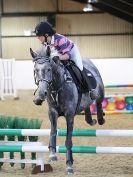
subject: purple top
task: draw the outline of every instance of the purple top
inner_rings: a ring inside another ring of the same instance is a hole
[[[51,45],[53,45],[57,50],[60,54],[66,54],[67,53],[71,59],[71,55],[70,52],[74,45],[74,43],[66,37],[60,34],[56,33],[52,38]]]

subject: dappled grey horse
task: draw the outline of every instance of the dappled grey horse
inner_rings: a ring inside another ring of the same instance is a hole
[[[64,66],[61,61],[57,59],[56,62],[47,56],[41,56],[41,54],[33,52],[32,49],[30,51],[33,58],[33,62],[35,62],[34,69],[35,81],[38,86],[37,90],[38,94],[34,101],[36,105],[41,105],[44,100],[47,99],[49,110],[49,117],[51,124],[51,129],[49,145],[50,154],[49,159],[52,161],[57,160],[56,153],[56,144],[57,124],[57,120],[59,116],[64,116],[66,120],[67,129],[67,133],[66,137],[65,144],[67,150],[66,155],[66,161],[67,167],[66,169],[68,174],[73,173],[73,166],[72,143],[72,134],[74,123],[74,119],[75,115],[83,110],[85,111],[85,119],[88,124],[93,125],[97,122],[96,120],[92,119],[90,108],[90,105],[95,101],[90,99],[89,93],[84,93],[81,95],[81,99],[79,99],[79,93],[77,87],[73,81],[74,80],[67,79],[66,75],[69,76],[69,73]],[[83,61],[84,67],[92,73],[95,78],[97,83],[96,88],[99,94],[98,98],[96,100],[97,114],[97,118],[99,124],[101,125],[105,122],[103,118],[102,102],[104,97],[104,88],[102,80],[98,70],[90,60],[85,60],[87,61]]]

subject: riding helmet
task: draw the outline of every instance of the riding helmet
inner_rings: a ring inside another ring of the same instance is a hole
[[[34,34],[35,32],[36,36],[45,36],[43,35],[47,34],[51,36],[56,33],[55,32],[55,31],[50,23],[46,22],[40,22],[35,28]]]

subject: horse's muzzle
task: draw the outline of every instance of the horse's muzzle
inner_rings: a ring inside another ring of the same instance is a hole
[[[43,100],[38,97],[37,97],[32,101],[37,105],[42,105],[42,104],[44,100]]]

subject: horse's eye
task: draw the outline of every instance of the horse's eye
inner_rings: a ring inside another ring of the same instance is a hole
[[[48,68],[48,72],[51,71],[51,68]]]

